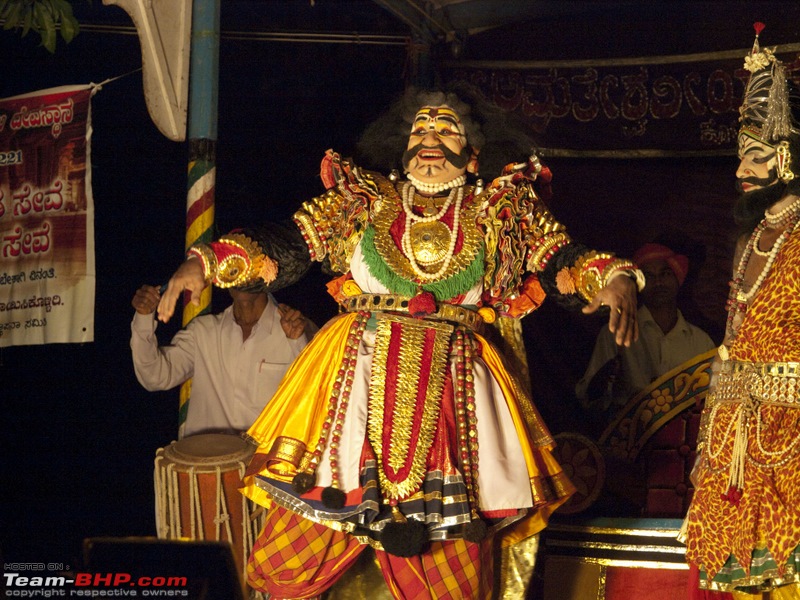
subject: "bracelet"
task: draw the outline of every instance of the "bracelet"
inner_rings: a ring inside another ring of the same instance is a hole
[[[632,262],[627,260],[617,259],[606,266],[604,270],[604,287],[608,285],[613,278],[620,275],[625,275],[633,279],[637,286],[639,293],[644,289],[646,282],[644,275],[640,269]]]
[[[594,297],[606,284],[605,273],[607,265],[613,262],[614,258],[612,254],[590,251],[579,257],[570,273],[573,277],[576,290],[585,301],[591,302]]]

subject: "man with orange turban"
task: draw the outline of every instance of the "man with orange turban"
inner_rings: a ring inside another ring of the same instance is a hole
[[[639,340],[628,347],[619,346],[606,327],[598,335],[593,354],[583,377],[576,386],[576,394],[586,408],[599,408],[609,416],[658,377],[698,355],[716,346],[706,332],[686,321],[677,306],[678,291],[688,272],[688,258],[661,244],[647,243],[634,253],[633,260],[645,274],[646,284],[639,297],[638,319],[640,330]]]

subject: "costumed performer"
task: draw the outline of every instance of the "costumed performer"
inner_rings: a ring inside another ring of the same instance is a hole
[[[735,598],[800,598],[800,478],[800,249],[800,100],[796,85],[789,81],[786,67],[770,49],[760,49],[758,35],[764,26],[756,22],[756,39],[751,53],[744,60],[750,77],[745,89],[738,143],[740,163],[736,173],[741,194],[733,211],[742,232],[736,247],[725,337],[713,366],[712,389],[706,398],[698,444],[698,460],[692,475],[696,487],[682,532],[688,562],[699,571],[700,589],[730,591]]]
[[[273,225],[234,232],[211,244],[196,246],[172,278],[158,308],[161,320],[170,319],[180,293],[188,289],[195,298],[207,284],[226,285],[299,276],[309,261],[321,261],[336,277],[328,288],[343,310],[322,329],[293,364],[272,401],[248,433],[259,447],[244,479],[244,494],[269,508],[266,525],[252,551],[248,567],[250,585],[281,598],[309,598],[326,591],[368,545],[373,548],[390,591],[397,599],[489,598],[492,593],[494,535],[501,531],[509,541],[526,539],[544,528],[550,515],[575,490],[551,454],[554,442],[515,374],[489,339],[497,317],[519,319],[535,309],[547,294],[584,313],[610,306],[609,325],[619,344],[629,345],[636,337],[636,291],[643,278],[633,263],[574,243],[537,195],[533,184],[547,185],[551,173],[532,155],[526,162],[506,165],[508,156],[530,156],[532,141],[505,123],[505,116],[465,90],[461,93],[410,92],[366,132],[358,148],[373,167],[387,169],[402,164],[406,177],[364,170],[330,150],[321,163],[325,194],[301,205],[290,227]],[[487,185],[474,178],[480,160],[482,172],[501,174]]]

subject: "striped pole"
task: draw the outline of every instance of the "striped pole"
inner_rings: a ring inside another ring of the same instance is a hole
[[[185,245],[187,250],[192,244],[211,242],[213,233],[216,168],[215,164],[217,129],[220,0],[193,0],[189,94],[189,120],[188,127],[189,149]],[[211,292],[210,286],[203,291],[199,307],[188,302],[188,295],[184,297],[183,326],[187,325],[195,316],[210,312]],[[179,430],[181,438],[188,408],[188,402],[191,390],[191,379],[183,384],[180,391]]]

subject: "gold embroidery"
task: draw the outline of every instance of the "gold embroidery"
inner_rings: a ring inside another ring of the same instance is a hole
[[[300,466],[303,461],[304,455],[309,454],[306,450],[306,445],[299,440],[290,437],[280,436],[275,439],[269,452],[266,457],[270,461],[276,460],[287,462],[296,468]]]
[[[396,189],[392,185],[380,187],[383,202],[381,211],[374,217],[373,224],[375,231],[375,247],[379,255],[390,269],[400,277],[408,281],[416,281],[417,277],[411,264],[389,232],[391,227],[402,212],[402,201]],[[449,267],[436,281],[444,280],[466,269],[476,257],[481,247],[481,236],[476,225],[477,213],[477,202],[464,202],[460,217],[460,230],[463,236],[461,251],[454,255]],[[430,253],[430,248],[418,249],[414,243],[415,254],[420,251]],[[464,190],[465,198],[471,194],[473,188],[469,187]]]
[[[432,444],[438,417],[448,358],[448,350],[453,327],[444,323],[426,322],[395,315],[377,315],[378,319],[369,398],[368,436],[376,456],[380,484],[384,497],[390,499],[402,499],[417,491],[425,476],[427,456]],[[394,334],[393,325],[399,325],[400,351],[395,366],[398,370],[397,387],[394,391],[395,405],[388,446],[384,447],[385,397],[390,344]],[[429,362],[430,375],[427,381],[418,381],[423,359],[422,353],[425,334],[429,331],[435,331],[432,353]],[[408,474],[400,480],[390,480],[385,471],[384,463],[396,472],[410,464]],[[414,421],[417,398],[422,387],[424,392],[422,416],[419,422]],[[415,430],[419,432],[416,445],[411,448],[411,437]]]

